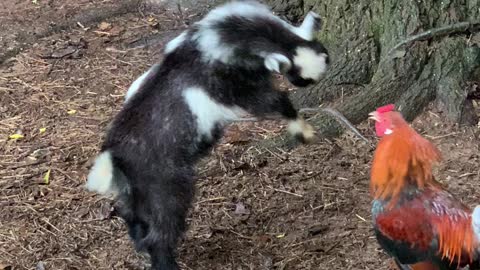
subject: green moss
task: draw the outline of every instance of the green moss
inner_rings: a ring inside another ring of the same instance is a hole
[[[375,21],[370,24],[369,31],[373,38],[380,43],[382,37],[384,32],[385,27],[383,23],[379,20],[380,21]]]
[[[336,37],[333,35],[331,35],[330,31],[326,30],[322,30],[317,36],[317,37],[327,49],[327,50],[332,51],[335,46],[336,41]]]
[[[480,71],[480,48],[476,46],[472,46],[474,47],[469,47],[465,49],[464,54],[464,58],[465,64],[468,68],[470,72],[469,77],[473,77],[476,73],[476,69]],[[480,73],[478,76],[479,76],[480,79]]]

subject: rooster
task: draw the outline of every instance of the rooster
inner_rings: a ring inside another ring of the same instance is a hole
[[[396,268],[402,270],[454,270],[469,266],[469,270],[480,269],[480,204],[473,211],[458,200],[437,182],[432,173],[432,166],[441,160],[441,155],[438,149],[430,142],[422,137],[405,121],[400,113],[394,110],[394,105],[390,104],[379,108],[368,115],[375,121],[376,133],[381,139],[375,152],[372,166],[370,187],[373,198],[372,212],[375,234],[380,245],[394,260]]]

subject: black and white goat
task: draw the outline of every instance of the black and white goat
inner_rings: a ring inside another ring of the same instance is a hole
[[[320,42],[313,40],[314,32],[319,29],[320,19],[315,13],[309,13],[299,27],[295,27],[273,15],[267,7],[256,2],[241,1],[228,3],[213,10],[200,21],[166,45],[164,59],[136,80],[128,91],[124,107],[114,119],[105,141],[88,177],[87,188],[101,194],[113,194],[120,205],[117,211],[127,224],[129,233],[137,248],[150,254],[153,269],[158,270],[178,269],[175,253],[177,242],[186,228],[186,216],[193,199],[195,187],[194,165],[219,139],[226,124],[248,113],[260,117],[277,113],[289,121],[288,131],[301,141],[307,142],[314,137],[314,129],[300,117],[288,98],[287,93],[276,90],[272,83],[272,72],[282,73],[296,86],[305,86],[319,80],[327,68],[329,60],[327,51]]]

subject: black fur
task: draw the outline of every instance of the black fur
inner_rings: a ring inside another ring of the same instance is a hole
[[[309,45],[326,52],[319,42],[308,42],[287,31],[283,26],[270,20],[247,20],[237,17],[231,17],[218,25],[223,42],[235,45],[235,61],[228,65],[218,61],[208,62],[202,60],[202,53],[195,42],[188,39],[172,52],[167,55],[160,66],[146,79],[141,88],[125,105],[115,118],[102,147],[102,151],[110,151],[115,170],[123,176],[114,179],[115,184],[121,186],[117,210],[120,216],[126,221],[130,236],[138,249],[150,253],[153,270],[173,270],[178,268],[175,258],[175,252],[178,239],[186,229],[186,216],[194,195],[194,164],[206,154],[222,135],[223,126],[219,122],[214,129],[211,137],[204,136],[199,139],[196,120],[182,96],[183,91],[189,87],[200,87],[214,100],[226,106],[237,106],[258,117],[277,113],[290,120],[297,120],[298,114],[285,92],[276,91],[272,83],[271,72],[265,68],[262,57],[251,52],[260,51],[284,53],[290,58],[295,47],[301,45]],[[293,84],[298,81],[298,75],[293,70],[291,76]],[[189,32],[188,37],[199,30],[194,28]]]

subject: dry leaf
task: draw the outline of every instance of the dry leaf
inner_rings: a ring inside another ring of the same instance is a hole
[[[103,203],[100,208],[100,210],[98,214],[97,213],[97,218],[100,218],[98,219],[103,220],[111,218],[113,211],[114,211],[114,207],[109,203]]]
[[[249,142],[252,140],[252,135],[250,132],[240,128],[238,125],[233,125],[235,126],[230,126],[225,132],[224,136],[223,137],[223,141],[226,143],[239,143],[237,144]]]
[[[52,52],[52,55],[51,53],[50,57],[55,59],[59,59],[67,57],[73,57],[73,55],[79,51],[79,48],[76,46],[68,46],[68,47],[56,50],[57,51]]]
[[[153,17],[149,17],[147,20],[148,25],[152,27],[154,27],[158,26],[159,23],[158,23],[157,19]]]
[[[50,177],[51,169],[48,169],[48,170],[44,176],[43,178],[44,182],[44,184],[48,185],[50,181]]]
[[[25,138],[24,137],[24,136],[20,134],[13,134],[9,136],[9,139],[16,140]]]
[[[35,149],[29,156],[29,158],[36,160],[45,158],[49,153],[49,150],[47,149]]]
[[[102,22],[98,25],[98,29],[101,31],[107,31],[111,29],[112,28],[112,24],[106,22]]]
[[[39,130],[40,134],[45,133],[46,132],[46,128],[40,128]]]
[[[41,261],[39,262],[38,263],[36,267],[35,270],[45,270],[45,264]]]
[[[234,213],[238,215],[250,214],[249,213],[251,212],[247,209],[246,209],[245,205],[242,203],[240,202],[235,205],[235,209]]]
[[[7,264],[0,263],[0,270],[11,270],[12,268],[12,266]]]
[[[77,111],[72,109],[72,110],[67,111],[67,114],[71,115],[76,114]]]

